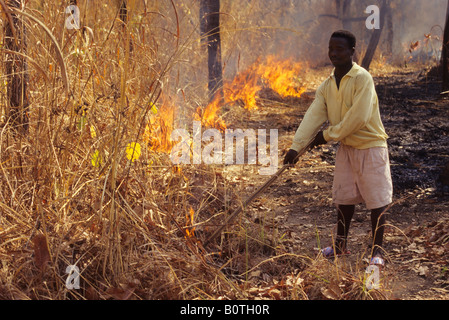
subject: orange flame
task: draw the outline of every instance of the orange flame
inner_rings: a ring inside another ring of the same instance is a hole
[[[268,86],[283,97],[295,97],[299,98],[306,91],[305,87],[300,87],[298,80],[299,75],[303,69],[302,63],[294,62],[291,60],[278,61],[272,56],[267,57],[267,64],[264,71],[262,78],[268,82]]]
[[[194,234],[195,228],[194,226],[193,228],[194,220],[194,215],[195,213],[192,207],[190,207],[189,214],[186,214],[187,227],[185,228],[186,236],[191,238],[195,236]]]
[[[240,73],[230,82],[225,82],[223,90],[224,98],[219,95],[203,109],[198,107],[193,119],[200,122],[204,127],[215,128],[223,131],[227,128],[226,124],[220,117],[219,113],[221,109],[222,103],[242,103],[246,109],[251,110],[257,109],[257,93],[264,88],[270,88],[282,97],[300,97],[305,92],[305,88],[299,83],[299,77],[305,68],[302,63],[295,62],[290,59],[286,60],[282,60],[273,56],[269,56],[263,61],[259,59],[244,71]],[[156,114],[152,116],[149,125],[146,127],[143,139],[147,143],[151,150],[159,152],[170,152],[174,144],[170,137],[174,127],[175,107],[170,102],[163,98],[163,104]]]
[[[271,55],[262,63],[260,58],[247,69],[236,76],[230,84],[225,85],[225,94],[227,102],[243,102],[244,106],[249,110],[257,109],[256,97],[258,92],[264,87],[269,87],[283,97],[299,97],[305,92],[305,88],[298,83],[298,77],[304,69],[302,63],[295,62],[290,59],[286,60],[281,60]]]
[[[203,110],[199,106],[197,109],[194,118],[196,121],[200,121],[203,126],[208,127],[215,128],[223,131],[227,128],[225,122],[218,116],[221,106],[221,101],[222,99],[220,95],[216,95],[218,96]]]
[[[232,82],[224,87],[225,95],[227,103],[237,102],[241,101],[248,110],[257,109],[256,100],[256,93],[262,89],[262,87],[259,83],[260,77],[260,66],[257,62],[246,70],[236,76]]]
[[[155,115],[151,115],[150,122],[146,127],[143,137],[144,142],[146,142],[150,150],[160,152],[170,152],[174,144],[171,138],[171,134],[174,129],[175,107],[167,102],[169,101],[165,101]]]

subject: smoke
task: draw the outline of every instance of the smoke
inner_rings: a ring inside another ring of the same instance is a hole
[[[307,67],[331,66],[327,55],[329,36],[337,29],[346,28],[354,32],[358,40],[356,59],[361,61],[373,31],[366,28],[366,20],[370,15],[364,12],[369,5],[381,6],[382,0],[220,0],[221,7],[220,14],[223,70],[224,81],[232,81],[236,75],[245,70],[259,59],[264,62],[268,56],[276,56],[279,60],[286,59],[304,63]],[[169,1],[148,2],[148,12],[153,12],[143,18],[147,31],[148,43],[154,43],[155,66],[163,66],[169,63],[174,65],[164,87],[166,93],[169,89],[176,92],[171,95],[180,106],[181,118],[184,118],[199,106],[204,107],[207,102],[207,49],[201,41],[199,17],[200,0],[175,0]],[[447,0],[388,0],[391,16],[385,17],[385,26],[374,58],[386,63],[401,64],[410,60],[410,44],[417,41],[428,46],[441,47],[442,29],[444,25]],[[432,41],[426,41],[425,34],[432,34]],[[180,34],[178,39],[177,33],[179,29]]]
[[[362,55],[368,43],[373,31],[366,28],[365,22],[369,15],[364,12],[369,5],[376,5],[380,8],[383,1],[373,0],[311,0],[307,1],[289,0],[263,0],[238,2],[231,0],[222,0],[222,11],[228,14],[224,20],[224,29],[229,35],[223,38],[230,41],[223,44],[227,65],[227,74],[231,75],[254,61],[261,55],[276,55],[282,57],[291,57],[299,61],[308,62],[310,66],[315,66],[328,64],[327,51],[328,40],[332,32],[338,29],[346,28],[355,33],[358,39],[357,55]],[[425,35],[432,35],[432,46],[441,45],[442,31],[444,27],[447,0],[389,0],[390,15],[384,17],[385,23],[377,54],[388,58],[387,63],[400,63],[407,57],[410,42],[425,41]],[[350,5],[343,8],[345,3]],[[336,7],[339,2],[341,7]]]
[[[430,1],[416,0],[409,1],[400,1],[402,6],[398,6],[396,10],[396,17],[394,17],[394,28],[395,34],[394,41],[395,45],[394,48],[395,58],[398,59],[408,55],[411,44],[416,44],[418,40],[421,53],[435,51],[441,51],[446,9],[449,1],[444,0],[434,0]]]

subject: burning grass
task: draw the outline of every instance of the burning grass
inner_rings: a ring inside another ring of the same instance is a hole
[[[26,21],[30,40],[27,55],[40,70],[31,69],[30,94],[30,128],[27,134],[19,133],[6,118],[0,129],[0,253],[2,264],[0,271],[0,299],[232,299],[306,299],[319,297],[315,293],[318,284],[334,284],[319,265],[323,261],[286,252],[274,228],[269,232],[243,217],[209,248],[204,248],[201,243],[221,223],[229,210],[241,205],[243,193],[234,171],[222,166],[174,166],[167,155],[173,145],[169,135],[177,124],[179,109],[169,88],[171,72],[188,45],[178,46],[179,40],[170,30],[160,29],[170,15],[161,15],[163,22],[148,23],[145,16],[138,16],[129,28],[107,17],[114,16],[115,10],[104,6],[104,16],[98,17],[104,27],[94,28],[94,32],[68,31],[62,28],[48,29],[47,25],[63,26],[63,7],[54,3],[46,3],[32,11],[33,19]],[[225,85],[225,103],[240,104],[248,110],[257,108],[256,98],[259,91],[268,87],[282,97],[289,96],[299,97],[305,90],[297,77],[304,65],[269,57],[265,62],[259,61]],[[196,103],[183,103],[184,113],[201,120],[204,126],[225,129],[227,125],[220,115],[221,105],[215,101],[203,108]],[[80,289],[68,289],[67,282],[69,265],[77,265],[80,273]],[[145,31],[144,24],[161,32],[163,41]],[[62,42],[61,49],[54,55],[54,38]],[[337,277],[338,281],[349,282],[350,278]],[[352,297],[351,293],[342,294],[338,298]]]
[[[260,91],[267,88],[271,90],[282,98],[291,97],[300,98],[302,94],[306,91],[304,84],[300,80],[300,75],[304,74],[305,67],[303,63],[293,61],[290,59],[281,59],[274,56],[269,56],[264,59],[259,58],[255,63],[250,66],[244,71],[240,73],[229,83],[224,86],[225,97],[228,103],[241,103],[246,109],[251,110],[257,109],[257,96]]]

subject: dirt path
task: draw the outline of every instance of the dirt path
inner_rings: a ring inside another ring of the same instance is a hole
[[[449,159],[448,114],[448,99],[439,95],[440,84],[424,76],[422,70],[411,69],[377,70],[373,72],[379,97],[384,124],[390,137],[389,143],[394,189],[395,202],[389,211],[388,226],[385,237],[385,247],[389,262],[383,275],[389,282],[387,299],[449,299],[449,188],[440,182],[440,175]],[[284,174],[261,198],[253,202],[249,211],[253,221],[266,224],[277,231],[273,241],[285,251],[308,256],[316,256],[317,248],[330,245],[334,232],[336,216],[331,200],[332,177],[336,145],[328,145],[305,156],[297,166]],[[240,119],[242,127],[267,128],[279,128],[279,150],[287,150],[302,116],[313,97],[313,90],[330,72],[326,69],[311,72],[308,78],[311,83],[311,90],[299,101],[282,101],[270,98],[268,94],[261,99],[259,111],[248,114],[243,111]],[[363,206],[359,206],[350,232],[349,247],[352,253],[349,262],[350,269],[366,267],[371,238],[369,213]],[[248,194],[268,179],[251,171],[240,169],[239,182],[243,192]],[[234,126],[238,128],[238,121],[234,121]]]

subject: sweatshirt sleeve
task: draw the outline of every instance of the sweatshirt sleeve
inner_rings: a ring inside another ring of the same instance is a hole
[[[375,92],[374,83],[371,76],[368,74],[358,75],[356,82],[356,87],[353,99],[353,103],[352,106],[342,106],[348,108],[341,122],[335,125],[328,127],[323,133],[324,139],[327,141],[341,141],[350,135],[365,127],[370,120],[377,97]]]
[[[310,106],[305,115],[294,137],[293,142],[291,148],[292,149],[298,152],[304,148],[314,137],[320,127],[328,120],[326,103],[323,91],[325,83],[324,83],[316,90],[316,95],[314,101]]]

